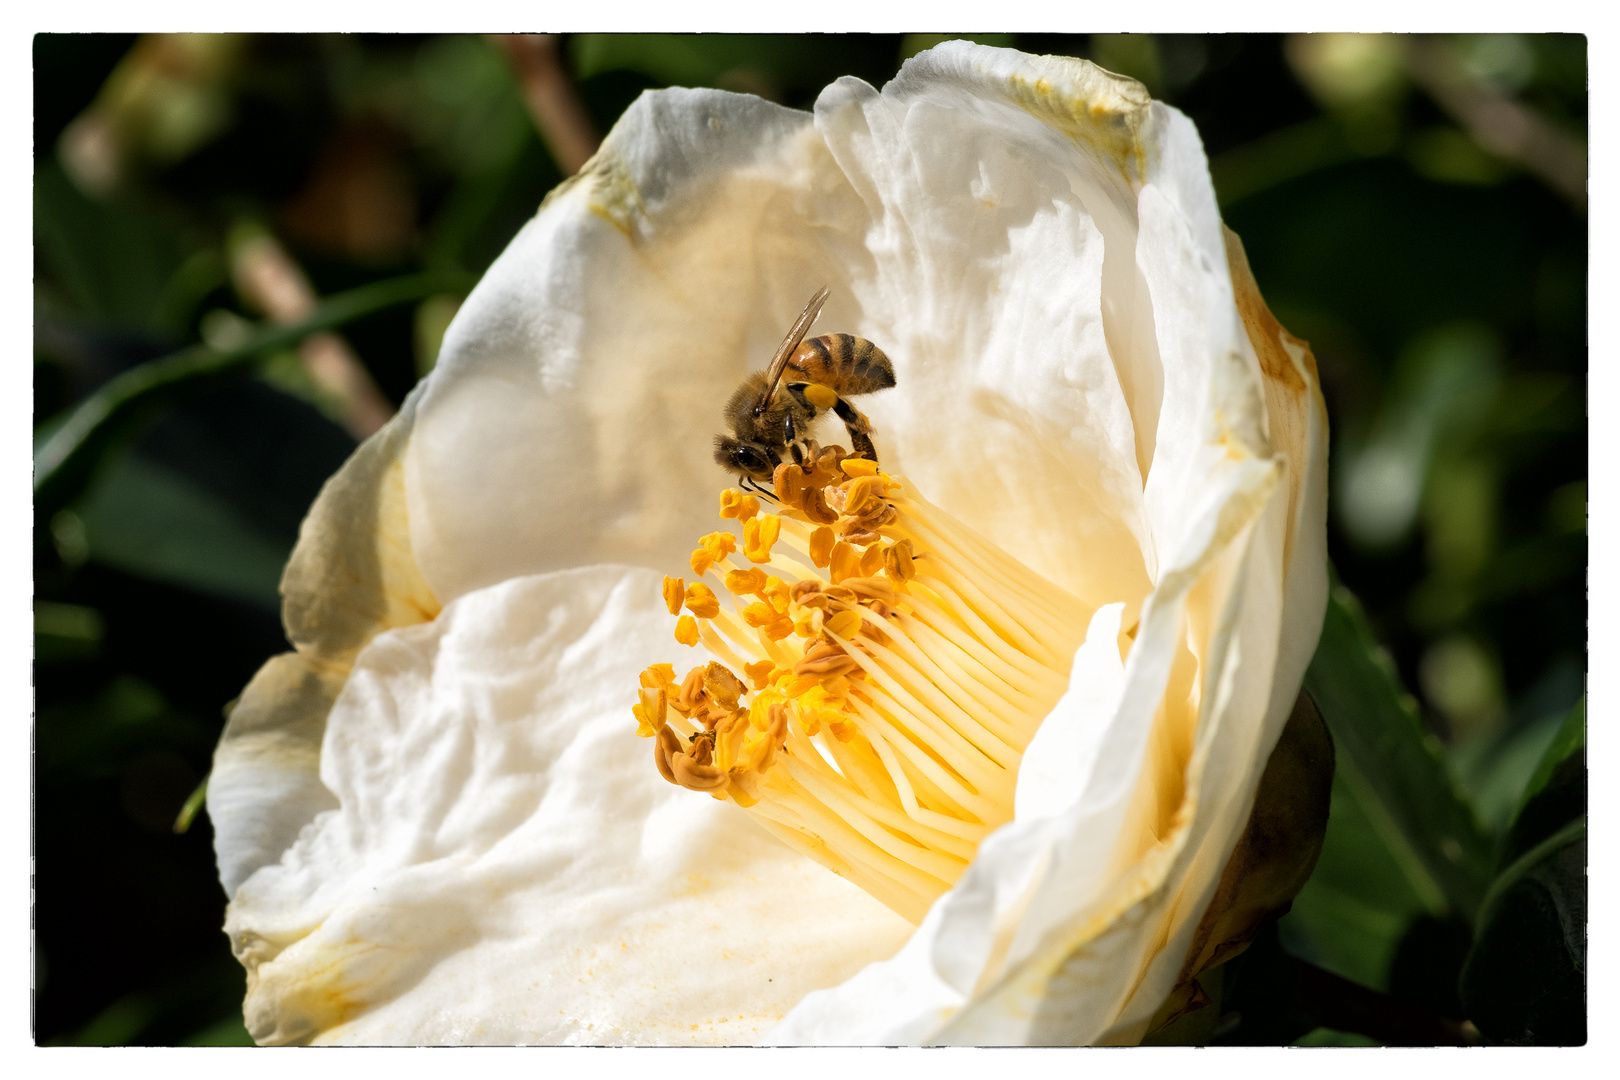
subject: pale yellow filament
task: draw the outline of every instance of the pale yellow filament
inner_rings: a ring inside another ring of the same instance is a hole
[[[743,589],[765,588],[754,567],[784,583],[757,593],[689,585],[682,622],[696,615],[696,639],[737,676],[751,668],[772,681],[756,694],[756,707],[731,699],[719,704],[701,696],[690,716],[670,714],[670,727],[680,735],[659,753],[679,745],[700,770],[709,765],[714,726],[727,733],[726,784],[710,794],[737,802],[774,835],[852,881],[913,922],[964,872],[984,835],[1010,819],[1021,752],[1067,685],[1068,669],[1090,617],[1083,604],[916,494],[910,486],[858,459],[827,461],[813,481],[829,504],[855,508],[829,527],[857,540],[876,534],[881,548],[909,539],[916,576],[894,581],[906,563],[888,572],[896,598],[858,574],[884,562],[865,543],[833,560],[860,590],[827,593],[833,575],[816,567],[812,535],[821,527],[796,506],[774,506],[761,518],[747,496],[728,491],[721,498],[722,516],[745,523],[744,544],[730,544],[710,533],[693,556],[692,569]],[[792,719],[761,734],[761,711],[786,707]],[[680,584],[673,578],[664,593],[676,607]],[[795,671],[813,645],[815,664]],[[765,630],[787,635],[790,617],[797,631],[775,641]],[[751,603],[753,627],[741,616]],[[796,585],[804,599],[786,598]],[[746,737],[736,724],[754,723]],[[678,683],[665,696],[679,699]]]

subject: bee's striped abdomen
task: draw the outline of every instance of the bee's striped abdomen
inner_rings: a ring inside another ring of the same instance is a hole
[[[892,364],[884,353],[868,340],[848,334],[839,333],[819,336],[802,342],[787,365],[802,372],[807,380],[827,386],[844,395],[857,395],[895,386],[895,379]]]

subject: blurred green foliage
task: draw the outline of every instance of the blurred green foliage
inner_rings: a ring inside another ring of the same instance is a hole
[[[1579,36],[990,35],[984,43],[1084,57],[1136,78],[1198,123],[1226,221],[1241,235],[1268,302],[1317,355],[1333,425],[1330,547],[1340,580],[1308,684],[1338,744],[1330,826],[1317,871],[1284,920],[1232,967],[1216,1041],[1367,1044],[1342,1018],[1288,1001],[1276,973],[1302,961],[1503,1042],[1584,1040],[1584,678],[1586,638],[1586,236],[1584,178],[1587,46]],[[55,1043],[242,1044],[242,975],[226,946],[205,813],[181,834],[171,826],[204,780],[224,709],[263,660],[284,648],[274,587],[307,505],[355,444],[287,342],[141,415],[124,439],[91,448],[80,484],[36,515],[36,1038]],[[562,177],[527,110],[520,77],[499,43],[480,37],[38,35],[35,39],[35,446],[100,389],[162,356],[221,354],[269,331],[234,283],[232,258],[245,228],[275,235],[323,297],[434,270],[453,283],[480,274]],[[604,132],[643,89],[672,84],[719,86],[809,108],[823,85],[847,74],[881,85],[937,35],[575,35],[558,52],[595,130]],[[343,339],[395,407],[430,368],[465,284],[442,284],[337,320]],[[1516,143],[1479,119],[1508,109],[1536,136]],[[99,939],[114,897],[118,963]]]

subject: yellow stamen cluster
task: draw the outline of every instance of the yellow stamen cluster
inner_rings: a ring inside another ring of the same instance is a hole
[[[757,498],[731,489],[721,494],[720,516],[743,523],[742,565],[732,533],[709,533],[690,557],[698,577],[714,572],[730,603],[707,584],[665,578],[664,595],[682,644],[702,643],[717,660],[692,668],[677,685],[672,665],[655,665],[643,673],[635,713],[639,734],[654,738],[656,767],[669,782],[739,804],[781,839],[854,882],[913,922],[962,874],[983,836],[1011,818],[1020,753],[1067,685],[1068,668],[1087,627],[1083,605],[938,509],[871,461],[829,446],[802,466],[783,464],[774,477],[777,513],[761,514]]]

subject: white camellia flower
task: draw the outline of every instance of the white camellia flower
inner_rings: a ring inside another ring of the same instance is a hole
[[[446,337],[438,366],[390,425],[360,448],[313,505],[282,585],[292,652],[269,662],[244,692],[218,748],[209,793],[232,946],[248,970],[247,1026],[261,1043],[1128,1043],[1140,1040],[1205,943],[1198,935],[1313,652],[1325,603],[1325,417],[1311,354],[1265,311],[1235,237],[1223,231],[1199,138],[1186,117],[1091,64],[952,42],[913,59],[884,90],[840,78],[806,114],[735,93],[675,89],[642,95],[580,175],[556,190],[468,298]],[[885,473],[856,466],[819,481],[847,538],[859,504],[875,531],[831,557],[789,500],[745,526],[746,563],[712,552],[741,582],[758,569],[800,584],[750,587],[781,639],[709,609],[697,647],[676,643],[672,611],[708,603],[678,581],[728,482],[711,456],[723,404],[823,283],[831,294],[815,329],[868,338],[891,358],[898,385],[862,398]],[[708,707],[643,674],[713,662],[815,696],[831,713],[756,687],[755,711],[709,683]],[[845,579],[869,592],[812,614],[806,594]],[[713,732],[674,717],[676,699],[717,710]],[[818,640],[844,675],[802,675]]]

